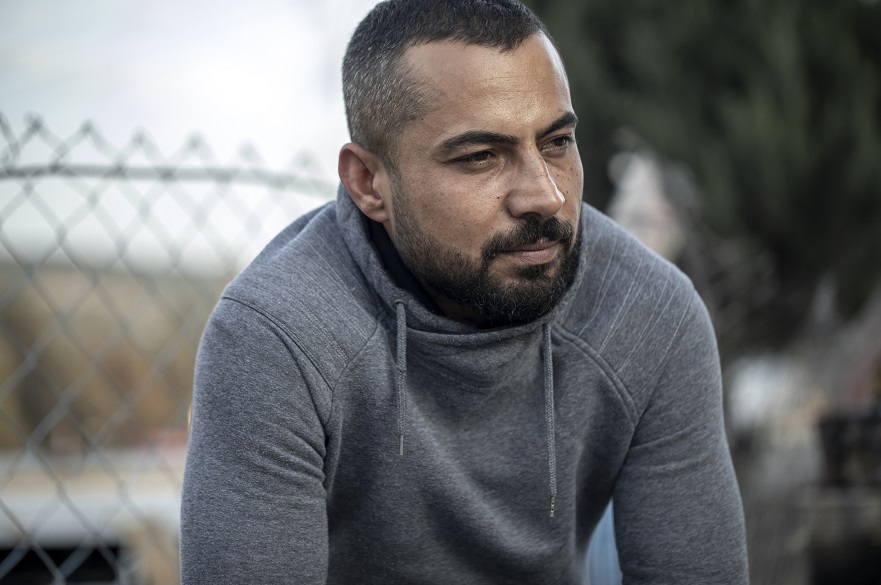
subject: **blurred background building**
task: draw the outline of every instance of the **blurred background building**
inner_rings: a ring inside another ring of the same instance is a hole
[[[0,582],[170,584],[177,580],[177,519],[195,351],[204,321],[226,282],[286,223],[334,196],[336,153],[347,139],[338,71],[345,43],[373,0],[175,2],[10,0],[0,4]],[[729,435],[745,502],[753,584],[881,583],[881,34],[881,3],[870,0],[795,0],[775,3],[617,2],[606,0],[532,0],[527,3],[548,23],[567,65],[579,123],[578,138],[586,173],[585,198],[689,274],[713,315],[724,366]]]

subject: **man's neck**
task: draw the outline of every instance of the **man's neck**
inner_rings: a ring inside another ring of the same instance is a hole
[[[442,310],[404,262],[382,224],[364,216],[368,226],[368,234],[386,270],[399,287],[411,293],[416,299],[430,310],[439,314],[445,314]]]
[[[443,296],[434,294],[423,285],[415,274],[407,267],[383,225],[364,216],[368,226],[368,234],[386,270],[398,286],[411,293],[417,300],[434,313],[477,327],[486,327],[486,321],[477,311],[457,304]]]

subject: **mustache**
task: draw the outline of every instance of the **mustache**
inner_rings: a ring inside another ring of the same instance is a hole
[[[499,254],[516,250],[523,246],[535,244],[541,240],[558,241],[569,249],[575,236],[575,232],[572,225],[555,217],[549,217],[543,220],[535,216],[531,216],[521,222],[518,226],[509,232],[496,234],[489,239],[483,248],[483,257],[485,261],[491,260]]]

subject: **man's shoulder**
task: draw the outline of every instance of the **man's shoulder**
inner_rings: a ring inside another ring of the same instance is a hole
[[[361,271],[350,254],[338,227],[334,205],[328,204],[301,217],[276,236],[253,261],[227,286],[222,299],[234,301],[269,319],[301,346],[308,345],[317,352],[346,358],[360,350],[368,336],[376,329],[378,308]]]
[[[569,331],[577,335],[596,356],[610,367],[620,378],[639,384],[640,373],[661,364],[676,338],[682,334],[683,328],[698,322],[698,327],[705,329],[709,324],[704,306],[689,278],[674,265],[647,248],[606,216],[592,208],[585,206],[583,239],[585,269],[566,326]]]
[[[683,300],[689,302],[694,291],[691,281],[678,267],[648,248],[607,216],[586,204],[584,210],[584,245],[587,267],[582,294],[593,295],[639,304],[654,294],[665,295],[670,301]],[[625,298],[618,298],[623,291]],[[644,294],[634,296],[638,291]]]

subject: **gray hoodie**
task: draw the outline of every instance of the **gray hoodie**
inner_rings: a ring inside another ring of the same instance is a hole
[[[279,235],[227,288],[206,327],[197,362],[191,435],[184,483],[181,524],[183,584],[291,583],[574,584],[584,581],[584,559],[589,538],[607,503],[614,496],[617,538],[625,584],[747,583],[742,507],[723,430],[720,372],[714,334],[706,312],[688,279],[589,206],[583,206],[581,259],[575,281],[555,310],[527,325],[483,330],[443,317],[423,306],[388,275],[367,234],[363,217],[342,189],[337,200],[299,219]]]

